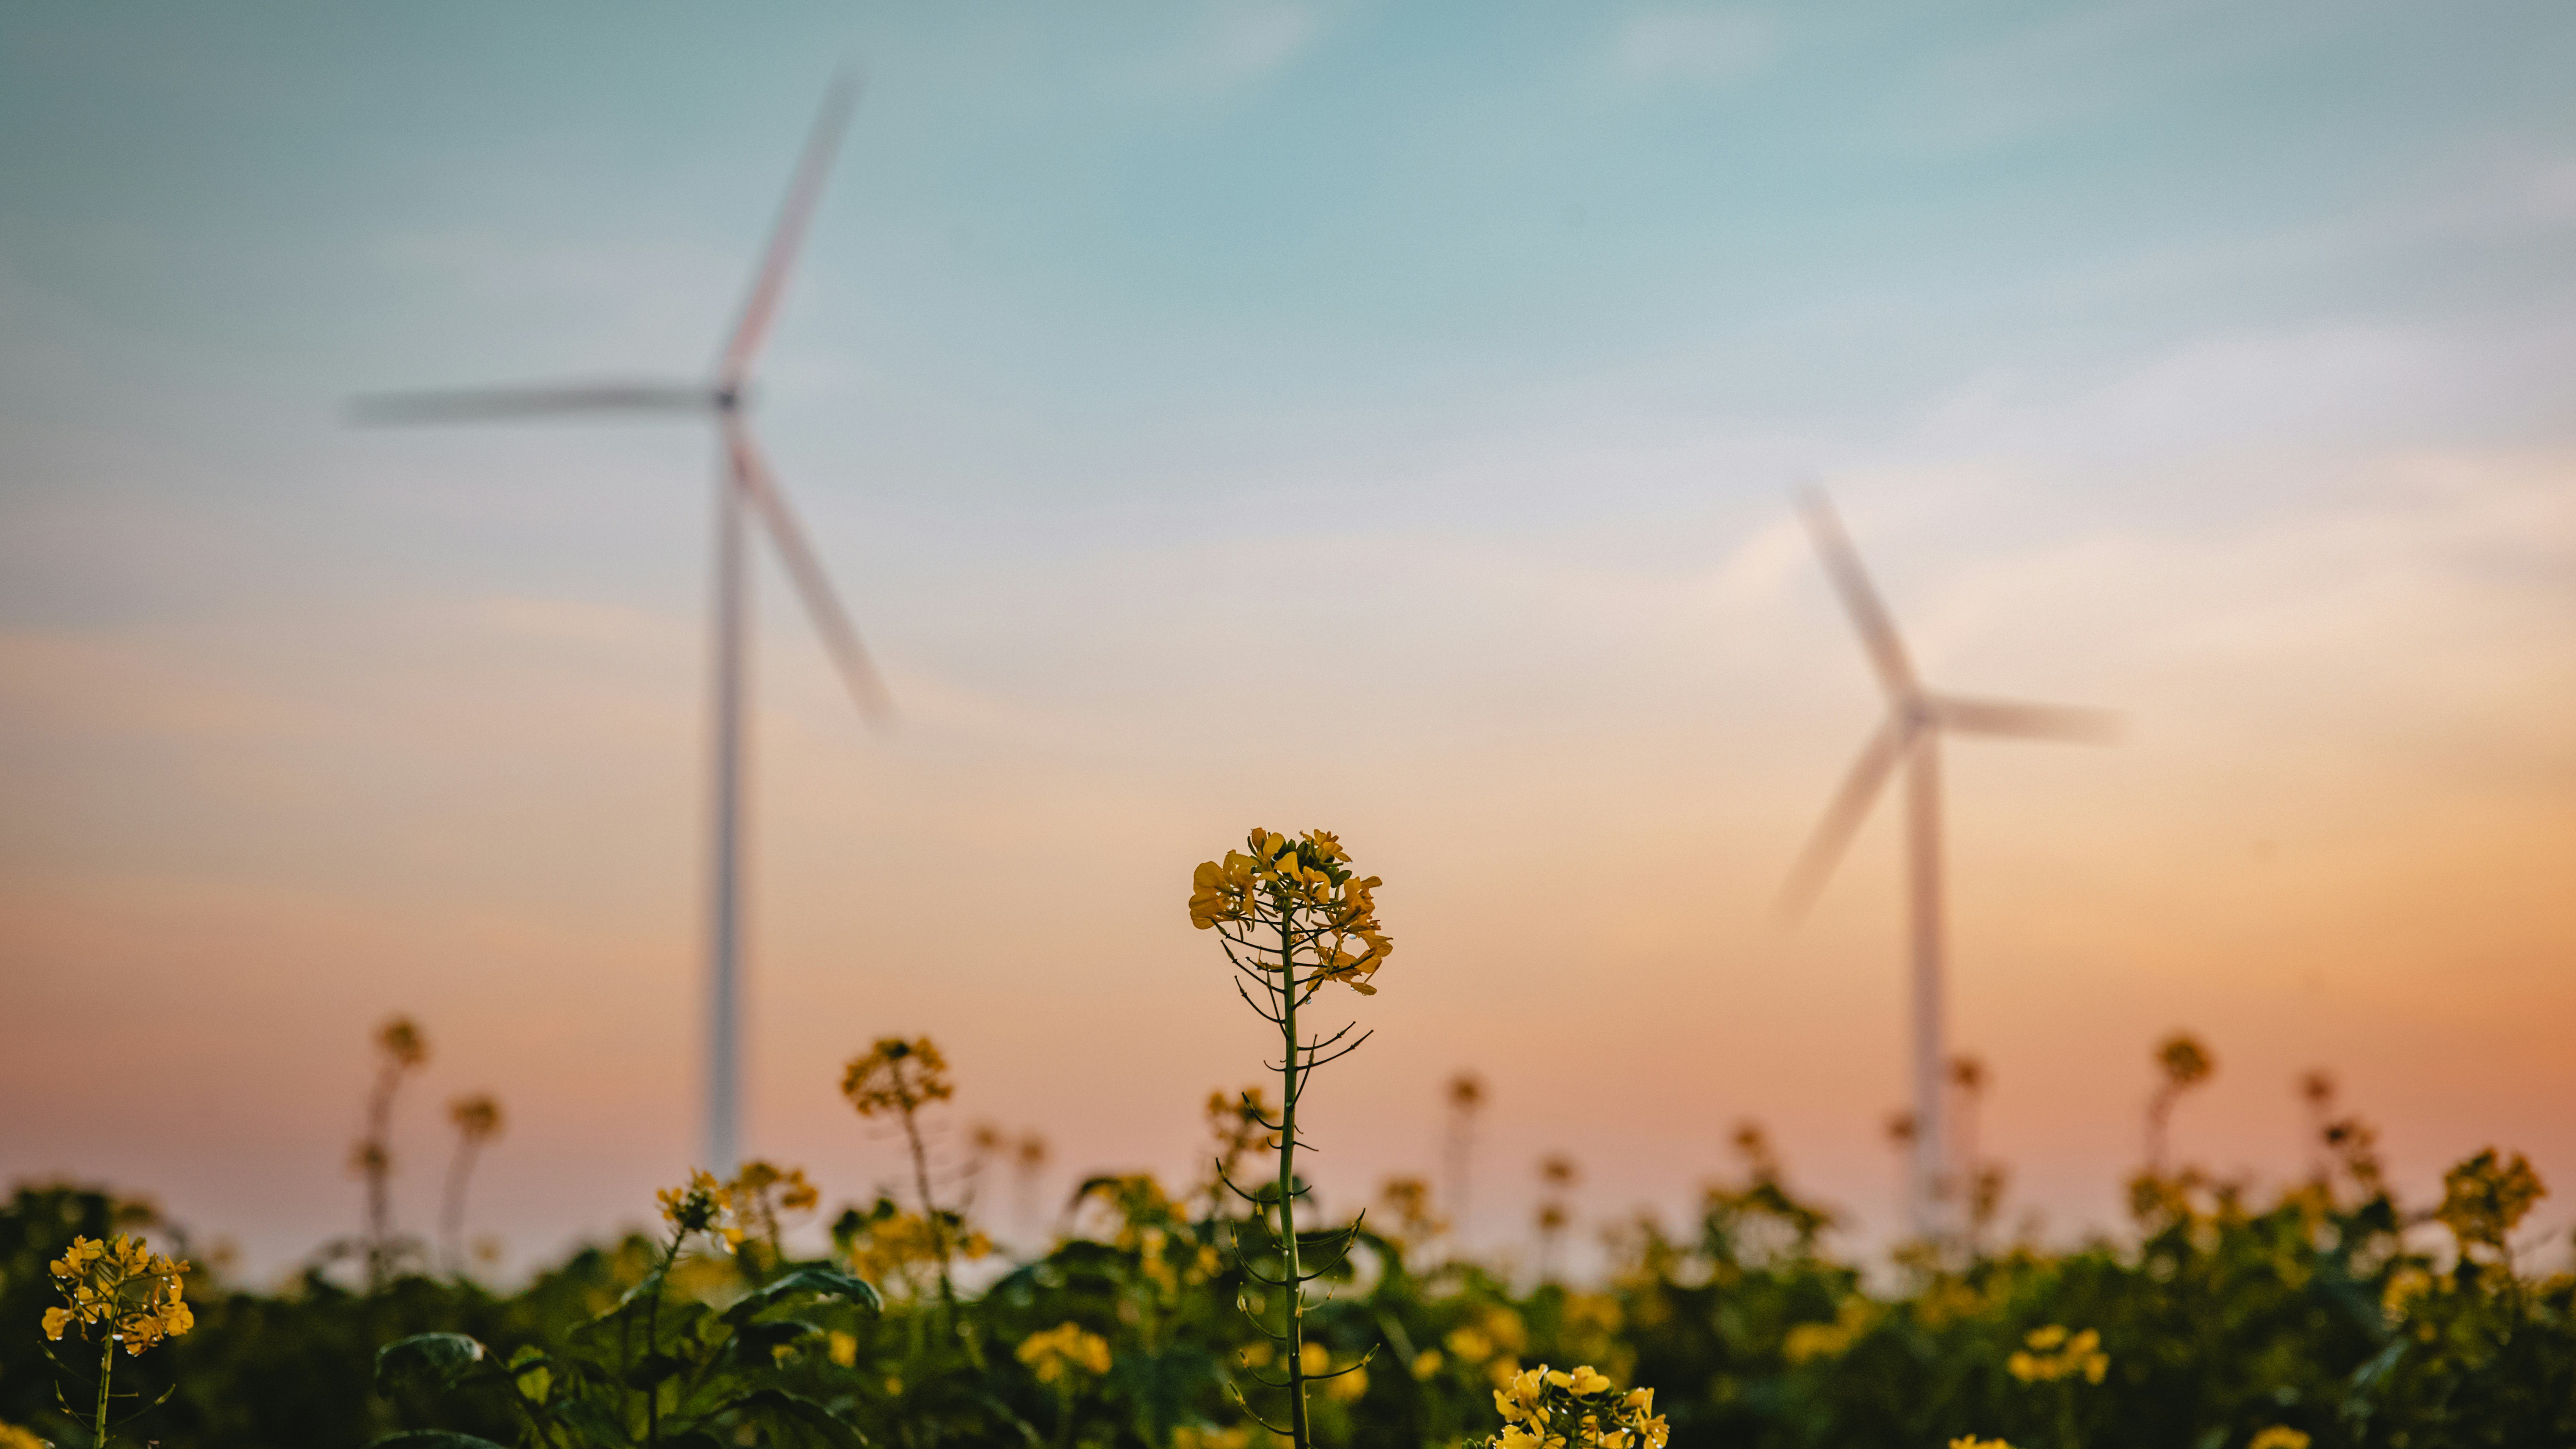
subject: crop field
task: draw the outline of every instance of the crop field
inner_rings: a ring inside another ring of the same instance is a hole
[[[1707,1186],[1692,1222],[1638,1218],[1607,1233],[1608,1270],[1587,1282],[1517,1274],[1458,1252],[1426,1178],[1397,1177],[1354,1219],[1314,1221],[1295,1154],[1313,1145],[1309,1077],[1349,1046],[1395,950],[1374,895],[1334,836],[1255,833],[1194,875],[1188,909],[1282,1044],[1254,1086],[1210,1096],[1205,1173],[1188,1182],[1110,1175],[1083,1181],[1043,1251],[1005,1254],[971,1209],[973,1183],[1029,1146],[979,1134],[961,1163],[932,1148],[954,1084],[933,1038],[886,1037],[852,1059],[839,1088],[855,1112],[898,1129],[913,1166],[909,1193],[833,1207],[801,1169],[760,1162],[682,1176],[659,1199],[660,1231],[582,1250],[502,1295],[458,1271],[454,1242],[475,1151],[502,1126],[497,1103],[461,1099],[441,1251],[394,1231],[385,1213],[386,1110],[426,1047],[411,1022],[388,1023],[354,1169],[370,1188],[366,1230],[320,1249],[290,1292],[247,1292],[190,1263],[180,1227],[104,1188],[20,1186],[0,1217],[0,1416],[10,1449],[32,1444],[491,1446],[1000,1445],[1245,1449],[1249,1446],[2019,1446],[2023,1449],[2315,1449],[2576,1443],[2576,1276],[2534,1274],[2522,1225],[2544,1188],[2521,1156],[2483,1149],[2449,1171],[2440,1202],[2401,1202],[2384,1179],[2370,1126],[2310,1082],[2317,1166],[2264,1193],[2183,1164],[2152,1163],[2131,1180],[2129,1231],[2068,1249],[1997,1240],[1991,1168],[1963,1184],[1941,1226],[1868,1269],[1829,1250],[1835,1217],[1787,1182],[1758,1130],[1738,1134],[1739,1172]],[[2152,1119],[2211,1074],[2207,1053],[2183,1036],[2164,1047]],[[1566,1216],[1547,1203],[1536,1222],[1544,1247]],[[1452,1105],[1472,1115],[1477,1090],[1463,1079]]]

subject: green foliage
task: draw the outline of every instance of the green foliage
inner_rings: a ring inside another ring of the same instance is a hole
[[[397,1401],[414,1396],[436,1403],[479,1400],[507,1408],[518,1421],[517,1443],[532,1446],[692,1445],[754,1442],[856,1449],[865,1442],[834,1407],[796,1391],[795,1365],[805,1349],[827,1343],[829,1330],[809,1319],[771,1316],[785,1312],[874,1313],[881,1304],[871,1286],[829,1265],[796,1265],[720,1304],[703,1298],[667,1303],[674,1264],[658,1265],[609,1308],[573,1326],[550,1347],[526,1346],[502,1361],[471,1337],[449,1332],[420,1333],[386,1345],[376,1356],[377,1391]],[[481,1444],[487,1440],[440,1430],[415,1429],[379,1438],[370,1449]]]
[[[2188,1172],[2139,1180],[2134,1233],[2061,1251],[1911,1252],[1884,1283],[1829,1253],[1831,1218],[1761,1161],[1745,1179],[1709,1188],[1688,1230],[1642,1219],[1616,1233],[1613,1269],[1599,1285],[1519,1287],[1483,1264],[1432,1259],[1363,1228],[1303,1330],[1321,1364],[1340,1369],[1375,1351],[1366,1372],[1319,1386],[1312,1427],[1322,1445],[1415,1449],[1493,1433],[1497,1380],[1534,1364],[1592,1364],[1622,1385],[1652,1385],[1677,1445],[1923,1449],[1972,1433],[2029,1449],[2239,1449],[2273,1426],[2305,1433],[2314,1449],[2576,1443],[2576,1278],[2518,1270],[2506,1231],[2537,1185],[2515,1161],[2468,1161],[2445,1188],[2450,1217],[2400,1205],[2367,1164],[2257,1200]],[[313,1275],[277,1296],[204,1285],[198,1329],[138,1363],[139,1386],[178,1393],[128,1434],[168,1446],[456,1449],[643,1445],[653,1397],[665,1449],[719,1445],[1085,1445],[1113,1449],[1245,1449],[1262,1444],[1228,1388],[1267,1347],[1235,1305],[1253,1291],[1226,1249],[1256,1218],[1133,1175],[1086,1183],[1066,1235],[1041,1256],[960,1282],[953,1316],[928,1272],[902,1272],[892,1212],[845,1214],[839,1262],[781,1263],[763,1253],[677,1257],[640,1238],[578,1254],[509,1296],[413,1276],[358,1294]],[[101,1192],[22,1189],[0,1215],[0,1414],[67,1443],[39,1350],[44,1263],[72,1236],[147,1226],[148,1215]],[[1049,1334],[1107,1344],[1106,1372],[1060,1367],[1051,1379],[1019,1347]],[[2106,1364],[2094,1383],[2070,1350],[2088,1330]],[[885,1292],[847,1270],[861,1259]]]

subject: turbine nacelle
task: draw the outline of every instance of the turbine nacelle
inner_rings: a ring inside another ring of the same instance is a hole
[[[1798,505],[1826,570],[1889,700],[1888,715],[1868,740],[1789,875],[1778,900],[1780,914],[1792,920],[1802,917],[1843,853],[1891,773],[1946,732],[1980,736],[2099,743],[2118,738],[2122,717],[2110,711],[1940,694],[1923,687],[1886,608],[1871,583],[1834,510],[1819,489],[1801,489]]]

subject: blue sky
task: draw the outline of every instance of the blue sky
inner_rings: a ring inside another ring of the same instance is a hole
[[[1760,907],[1871,716],[1867,682],[1786,518],[1783,485],[1808,472],[1832,485],[1922,654],[1952,684],[2121,706],[2141,722],[2117,764],[2009,750],[1961,768],[1961,949],[1995,964],[1960,983],[1963,1035],[2003,1062],[2002,1135],[2059,1221],[2107,1213],[2133,1085],[2085,1075],[2180,1020],[2236,1024],[2254,1067],[2222,1148],[2264,1161],[2295,1115],[2280,1084],[2311,1060],[2383,1060],[2417,1169],[2575,1081],[2519,1035],[2576,932],[2532,871],[2564,854],[2576,763],[2553,720],[2576,689],[2570,363],[2576,363],[2576,11],[2540,4],[1582,6],[1317,3],[1188,5],[16,7],[0,13],[0,735],[0,900],[21,943],[7,964],[65,1010],[100,962],[167,1000],[157,1031],[265,1012],[328,1045],[255,1061],[191,1046],[169,1068],[259,1077],[265,1159],[329,1185],[364,1026],[400,1003],[501,1080],[540,1038],[492,1025],[490,991],[564,969],[562,1012],[644,970],[635,1031],[684,1053],[695,889],[696,727],[710,443],[686,425],[356,432],[343,400],[371,389],[702,369],[723,337],[824,84],[848,60],[867,90],[762,377],[760,427],[911,721],[891,744],[855,729],[786,594],[763,597],[763,832],[776,1149],[826,1153],[836,1127],[785,1103],[850,1037],[926,1027],[1025,1074],[1067,1068],[1021,1016],[1201,1029],[1163,978],[1029,1007],[1013,974],[1062,913],[1137,887],[1111,865],[1076,868],[1012,908],[974,904],[1030,838],[1090,837],[1175,879],[1247,824],[1334,824],[1426,881],[1412,961],[1490,964],[1497,992],[1541,990],[1571,951],[1613,997],[1579,1027],[1601,1052],[1640,1014],[1728,1023],[1715,1046],[1674,1034],[1675,1080],[1769,1121],[1865,1217],[1885,1194],[1873,1122],[1896,1091],[1890,859],[1856,855],[1813,932],[1785,942]],[[1715,1150],[1657,1134],[1664,1091],[1555,1065],[1508,1013],[1387,993],[1411,1046],[1364,1080],[1409,1102],[1356,1160],[1401,1165],[1451,1064],[1524,1055],[1533,1135],[1594,1148],[1604,1192],[1674,1193]],[[0,1166],[145,1177],[275,1254],[316,1230],[245,1187],[239,1143],[200,1163],[153,1147],[147,1094],[0,1156]],[[534,1240],[609,1220],[693,1135],[684,1124],[619,1138],[588,1189],[547,1191],[534,1164],[505,1219]],[[1581,856],[1559,913],[1505,931],[1453,844],[1480,830]],[[1223,1064],[1188,1054],[1098,1081],[1108,1119],[1164,1112],[1175,1145]],[[600,1143],[615,1112],[534,1076],[504,1094]],[[55,1078],[71,1038],[17,1043],[13,1100]],[[1071,1120],[1049,1124],[1084,1161],[1163,1152]],[[2048,994],[2120,922],[2108,984]],[[2248,894],[2242,862],[2310,860],[2283,895]],[[2463,971],[2504,1007],[2425,1016]],[[905,984],[904,952],[954,952],[947,985]],[[2314,960],[2375,959],[2329,1007]],[[1097,980],[1123,981],[1108,925],[1081,947]],[[435,986],[460,951],[510,964]],[[1312,645],[1285,681],[1259,641]]]

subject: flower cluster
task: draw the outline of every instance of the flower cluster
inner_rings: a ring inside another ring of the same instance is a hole
[[[2284,1425],[2273,1425],[2260,1431],[2249,1440],[2246,1449],[2307,1449],[2312,1439],[2304,1432]]]
[[[118,1234],[104,1241],[77,1236],[66,1253],[48,1266],[68,1305],[46,1310],[42,1320],[47,1338],[60,1340],[67,1328],[77,1326],[85,1339],[92,1324],[103,1325],[129,1355],[139,1355],[168,1337],[187,1333],[194,1323],[193,1311],[183,1299],[184,1277],[191,1265],[151,1252],[140,1237]]]
[[[1018,1346],[1016,1356],[1041,1383],[1053,1384],[1065,1379],[1069,1371],[1078,1369],[1096,1378],[1108,1373],[1113,1359],[1107,1341],[1069,1321],[1056,1328],[1031,1335]]]
[[[1561,1372],[1542,1365],[1517,1375],[1494,1393],[1494,1402],[1506,1425],[1487,1442],[1488,1449],[1663,1449],[1668,1433],[1665,1419],[1652,1413],[1653,1389],[1643,1387],[1620,1395],[1609,1379],[1588,1365]]]
[[[2080,1375],[2090,1384],[2102,1383],[2110,1360],[2100,1348],[2098,1331],[2089,1329],[2072,1334],[2062,1325],[2049,1325],[2026,1334],[2025,1349],[2012,1353],[2006,1367],[2013,1377],[2025,1383],[2054,1382]]]
[[[1370,979],[1393,949],[1375,914],[1373,890],[1383,882],[1377,877],[1358,877],[1349,867],[1349,855],[1332,832],[1310,831],[1294,839],[1256,827],[1247,837],[1247,851],[1229,851],[1222,861],[1203,862],[1195,869],[1188,912],[1195,928],[1236,927],[1226,933],[1230,942],[1280,957],[1259,962],[1263,970],[1293,976],[1295,950],[1312,950],[1313,982],[1338,981],[1363,994],[1375,994]],[[1275,933],[1289,938],[1288,956],[1267,939]]]
[[[1809,1322],[1797,1324],[1788,1330],[1783,1345],[1784,1354],[1789,1364],[1798,1365],[1841,1356],[1876,1325],[1880,1312],[1869,1299],[1855,1294],[1842,1303],[1832,1323]]]
[[[862,1116],[872,1117],[887,1111],[898,1111],[907,1115],[930,1103],[954,1096],[944,1059],[929,1037],[913,1040],[891,1037],[877,1040],[869,1054],[853,1059],[846,1068],[842,1092]]]
[[[835,1230],[854,1274],[888,1291],[925,1292],[948,1257],[979,1260],[995,1251],[987,1234],[968,1227],[943,1209],[939,1223],[881,1200],[872,1214],[849,1213]]]
[[[664,1220],[683,1239],[694,1233],[705,1233],[720,1240],[729,1252],[740,1245],[745,1233],[735,1218],[732,1189],[701,1168],[692,1172],[690,1182],[684,1187],[659,1190],[657,1196]]]
[[[425,1064],[430,1053],[425,1035],[414,1021],[404,1016],[397,1016],[382,1024],[376,1035],[376,1043],[388,1066],[404,1070],[415,1069]]]
[[[2503,1161],[2491,1147],[2449,1169],[2444,1178],[2444,1201],[2434,1214],[2454,1235],[2464,1256],[2481,1247],[2500,1255],[2506,1253],[2508,1236],[2547,1190],[2521,1153]]]
[[[499,1135],[503,1125],[503,1112],[497,1100],[487,1093],[458,1097],[450,1103],[450,1120],[462,1137],[472,1142],[479,1143]]]

